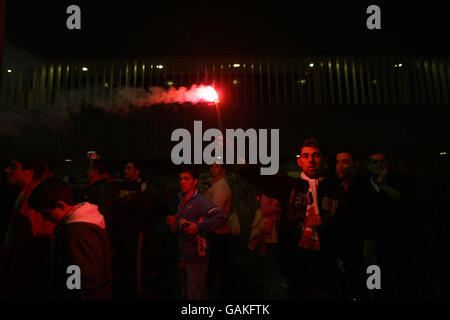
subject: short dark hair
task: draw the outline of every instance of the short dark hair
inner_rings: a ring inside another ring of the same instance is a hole
[[[95,160],[92,165],[92,168],[98,171],[99,174],[109,174],[110,172],[110,168],[109,163],[104,160]]]
[[[13,159],[13,161],[16,161],[21,164],[23,170],[33,170],[33,180],[40,180],[48,169],[48,164],[47,160],[42,157],[38,156],[18,156]]]
[[[70,205],[74,205],[74,198],[70,186],[58,178],[50,178],[41,182],[33,191],[28,199],[28,206],[36,211],[40,211],[48,209],[52,209],[56,207],[57,202],[62,201]]]
[[[371,149],[366,149],[366,152],[364,154],[364,162],[367,162],[371,156],[375,155],[376,154],[380,154],[384,155],[384,159],[387,160],[388,157],[385,151],[382,150],[377,148],[373,148]]]
[[[318,150],[322,153],[324,153],[324,151],[323,147],[319,144],[318,140],[313,137],[309,137],[311,138],[307,138],[303,143],[300,149],[300,153],[304,147],[310,147],[320,149]]]
[[[199,179],[199,175],[197,170],[192,166],[183,166],[182,168],[181,166],[179,173],[189,173],[195,181],[196,178],[197,180]]]
[[[353,161],[361,161],[361,157],[360,154],[352,150],[344,149],[335,153],[337,154],[335,155],[342,153],[347,153],[351,155]]]

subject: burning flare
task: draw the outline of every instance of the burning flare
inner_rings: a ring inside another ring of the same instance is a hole
[[[219,102],[219,98],[217,93],[215,89],[211,86],[201,86],[196,88],[198,96],[201,98],[201,101],[217,103]]]

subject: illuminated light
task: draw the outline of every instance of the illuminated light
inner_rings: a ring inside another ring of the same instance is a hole
[[[158,69],[162,69],[165,67],[162,65],[157,65],[156,68]]]
[[[214,103],[219,103],[219,98],[217,93],[215,89],[211,86],[200,86],[202,87],[198,87],[196,91],[196,95],[198,96],[200,101],[202,101]]]
[[[233,67],[237,68],[240,67],[240,64],[236,63],[232,65],[234,66]]]
[[[395,63],[394,67],[398,67],[397,63],[396,65]]]
[[[10,73],[13,71],[10,69],[8,69],[7,72]]]
[[[246,65],[246,64],[244,64],[243,66],[245,69]]]
[[[303,85],[305,85],[307,81],[304,79],[300,79],[302,80],[298,80],[298,84]]]
[[[82,71],[86,72],[87,70],[88,72],[88,68],[86,67],[82,67]]]
[[[440,152],[440,154],[441,156],[446,155],[447,155],[447,152]]]
[[[254,65],[252,63],[251,68],[254,69]]]
[[[109,84],[108,83],[104,83],[104,87],[109,87]]]
[[[220,68],[223,69],[223,65],[221,65]]]
[[[375,78],[373,81],[372,79],[372,84],[376,84],[377,82],[377,80]]]
[[[311,62],[309,65],[309,67],[314,67],[314,63]]]
[[[299,156],[297,153],[296,158],[300,158],[300,154]]]
[[[234,79],[232,82],[233,85],[236,85],[240,82],[236,79]]]
[[[65,162],[72,162],[72,160],[70,159],[65,159]]]
[[[174,84],[174,82],[170,81],[168,81],[167,84],[169,86],[173,86]]]
[[[397,65],[400,67],[402,67],[402,63],[401,63]]]

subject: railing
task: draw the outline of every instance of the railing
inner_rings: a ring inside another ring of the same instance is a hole
[[[29,70],[9,69],[3,77],[1,100],[1,108],[36,110],[51,105],[63,105],[68,102],[69,93],[75,90],[82,91],[87,104],[90,98],[101,98],[105,104],[111,103],[118,88],[176,87],[204,83],[213,83],[220,93],[222,103],[229,105],[261,106],[266,105],[294,106],[303,105],[373,105],[448,104],[450,83],[450,57],[340,56],[305,56],[299,57],[287,56],[267,57],[216,57],[196,59],[190,58],[159,58],[93,61],[54,62],[36,66]]]

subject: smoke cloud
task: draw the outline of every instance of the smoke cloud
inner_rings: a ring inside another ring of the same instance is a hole
[[[6,110],[0,112],[0,134],[10,135],[17,135],[20,131],[22,127],[36,120],[51,128],[57,129],[62,127],[73,115],[78,114],[83,107],[89,107],[98,108],[108,112],[119,114],[125,113],[133,108],[141,108],[169,104],[186,104],[213,103],[218,101],[217,93],[211,86],[199,85],[192,85],[190,88],[184,87],[175,88],[171,87],[167,89],[159,87],[141,88],[124,88],[112,90],[105,88],[76,89],[65,92],[58,93],[55,97],[54,102],[41,108],[37,111],[25,111],[22,106],[7,106]]]

